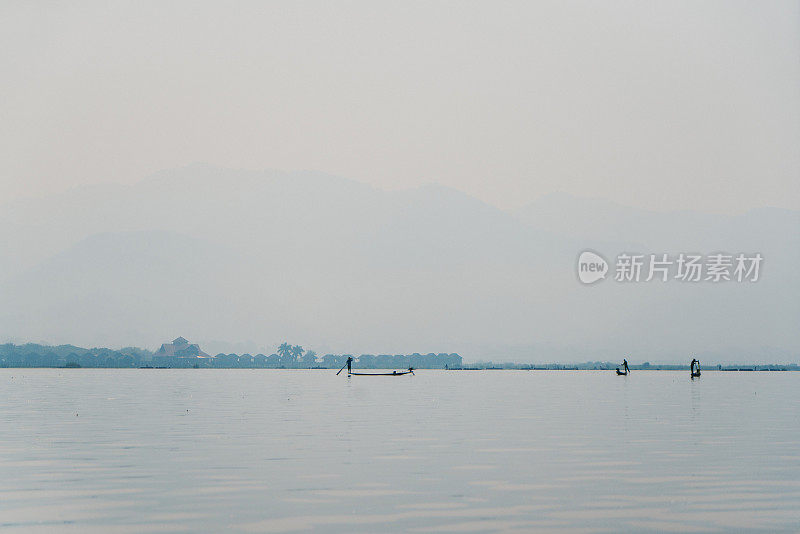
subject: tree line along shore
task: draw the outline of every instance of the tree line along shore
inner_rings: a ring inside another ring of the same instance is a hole
[[[283,343],[274,354],[224,354],[209,355],[200,350],[196,344],[190,344],[181,337],[169,344],[164,344],[155,352],[136,347],[127,347],[119,349],[99,348],[84,348],[71,345],[52,346],[32,343],[17,345],[9,343],[0,345],[0,367],[103,368],[225,368],[286,369],[321,369],[342,367],[349,357],[353,357],[360,368],[376,368],[460,369],[463,365],[461,356],[455,353],[437,353],[398,355],[379,355],[363,354],[357,357],[350,354],[326,354],[319,357],[314,350],[304,350],[302,346]]]
[[[489,361],[464,364],[460,355],[453,353],[436,353],[401,355],[374,355],[326,354],[320,357],[313,350],[304,350],[301,346],[283,343],[274,354],[218,354],[213,356],[205,354],[195,345],[184,343],[179,338],[171,344],[164,344],[157,352],[132,346],[119,349],[99,348],[83,348],[72,345],[12,344],[0,344],[0,367],[9,368],[130,368],[285,369],[338,369],[345,365],[348,357],[354,357],[355,367],[367,369],[404,369],[410,367],[417,369],[479,370],[613,370],[619,366],[618,362],[596,361],[568,364],[559,363],[541,364],[526,364],[510,362],[497,363]],[[736,364],[705,366],[705,370],[736,371],[798,371],[800,366],[793,364]],[[644,364],[630,364],[630,370],[687,370],[688,364]]]

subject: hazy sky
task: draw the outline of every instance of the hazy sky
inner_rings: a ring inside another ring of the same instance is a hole
[[[338,174],[387,189],[436,182],[455,187],[501,207],[514,208],[552,191],[604,197],[639,207],[733,212],[764,205],[800,208],[800,4],[796,2],[636,2],[263,2],[1,2],[0,14],[0,200],[50,192],[85,183],[138,181],[155,171],[200,161],[237,168],[313,169]]]

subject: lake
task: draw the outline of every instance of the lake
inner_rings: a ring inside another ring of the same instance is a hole
[[[685,372],[639,371],[619,378],[611,371],[419,371],[407,377],[350,377],[320,370],[0,369],[0,526],[4,532],[394,532],[655,532],[800,531],[800,372],[706,372],[693,382]]]

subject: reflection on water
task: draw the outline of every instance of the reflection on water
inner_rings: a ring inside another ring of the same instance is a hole
[[[707,373],[691,382],[685,372],[638,372],[624,379],[607,372],[462,372],[418,371],[414,378],[345,378],[328,371],[228,370],[108,370],[0,369],[0,525],[4,532],[187,532],[228,530],[246,532],[521,532],[562,530],[576,532],[656,531],[717,532],[733,530],[800,531],[800,373]]]

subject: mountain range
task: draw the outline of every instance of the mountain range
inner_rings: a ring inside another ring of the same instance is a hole
[[[371,353],[458,352],[468,361],[481,360],[535,362],[603,360],[627,356],[630,361],[680,362],[697,354],[710,362],[786,362],[799,360],[800,212],[761,207],[740,215],[645,211],[604,201],[555,193],[510,213],[452,189],[434,185],[390,192],[342,178],[313,172],[249,171],[194,165],[162,172],[136,184],[83,186],[56,195],[6,202],[0,208],[0,341],[27,341],[111,346],[142,345],[153,348],[179,334],[199,341],[206,350],[251,350],[271,349],[285,339],[322,352]],[[576,277],[576,258],[585,248],[599,252],[612,264],[618,253],[760,253],[764,258],[758,282],[615,282],[611,276],[588,287]]]

